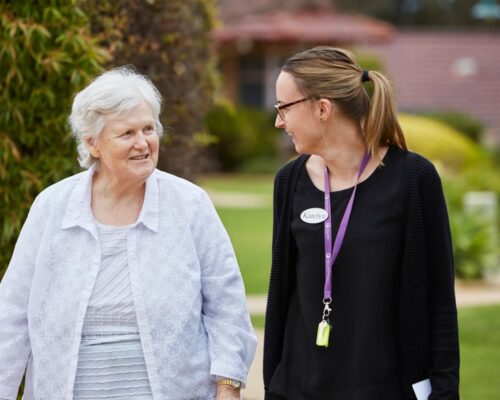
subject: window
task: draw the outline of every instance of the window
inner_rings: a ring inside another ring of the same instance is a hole
[[[261,107],[264,105],[264,97],[265,89],[264,85],[265,81],[265,66],[263,57],[253,54],[240,57],[240,75],[239,96],[239,100],[242,105]]]

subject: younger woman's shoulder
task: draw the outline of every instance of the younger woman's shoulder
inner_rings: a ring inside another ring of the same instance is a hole
[[[405,150],[399,149],[401,156],[405,158],[406,167],[416,178],[421,179],[439,179],[439,175],[435,166],[432,161],[420,154],[409,150]]]
[[[421,199],[434,199],[437,195],[441,196],[442,192],[442,183],[438,172],[433,162],[421,154],[408,150],[398,149],[399,156],[404,160],[405,176],[408,186],[408,190],[413,193],[420,193]]]

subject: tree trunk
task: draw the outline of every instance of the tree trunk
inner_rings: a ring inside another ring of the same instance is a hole
[[[211,34],[215,19],[215,0],[120,0],[109,2],[95,0],[86,4],[94,9],[93,17],[94,29],[113,54],[112,66],[134,65],[138,72],[148,75],[159,89],[164,98],[162,117],[165,133],[160,152],[159,168],[188,179],[194,179],[206,166],[208,162],[204,144],[207,140],[205,129],[205,116],[212,105],[217,75],[215,55]]]

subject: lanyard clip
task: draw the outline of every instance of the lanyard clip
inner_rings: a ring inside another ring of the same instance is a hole
[[[323,311],[322,321],[319,323],[318,328],[316,341],[316,345],[322,347],[328,347],[329,343],[329,338],[331,329],[331,325],[329,321],[329,315],[332,310],[330,306],[332,300],[330,296],[323,299],[324,308]]]
[[[328,318],[332,310],[330,306],[332,300],[331,297],[330,297],[323,299],[323,301],[324,307],[322,320],[324,321],[328,321]]]

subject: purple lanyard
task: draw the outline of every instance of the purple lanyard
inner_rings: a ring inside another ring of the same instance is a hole
[[[348,203],[343,215],[335,240],[332,251],[332,231],[330,191],[328,168],[325,165],[324,174],[325,183],[324,191],[325,209],[328,216],[324,224],[325,258],[325,272],[324,295],[323,301],[325,305],[331,302],[332,267],[338,255],[343,242],[352,209],[358,183],[360,178],[370,158],[369,151],[364,156],[362,160],[355,185]]]

